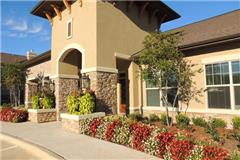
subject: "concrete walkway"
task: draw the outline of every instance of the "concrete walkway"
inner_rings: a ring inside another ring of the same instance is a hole
[[[145,159],[149,160],[158,159],[158,158],[120,145],[104,141],[87,136],[73,133],[69,133],[63,130],[60,125],[60,122],[56,122],[44,123],[40,124],[28,122],[20,123],[15,123],[1,122],[1,132],[40,146],[53,152],[59,155],[65,159],[118,159],[141,160]]]

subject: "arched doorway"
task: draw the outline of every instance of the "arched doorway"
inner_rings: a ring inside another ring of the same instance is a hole
[[[57,78],[55,81],[55,86],[56,106],[58,118],[59,120],[60,113],[67,112],[67,105],[66,107],[67,98],[71,93],[78,90],[81,86],[81,76],[80,72],[82,68],[82,62],[83,62],[82,58],[82,54],[78,49],[74,49],[70,48],[71,49],[68,49],[60,55],[57,61]]]

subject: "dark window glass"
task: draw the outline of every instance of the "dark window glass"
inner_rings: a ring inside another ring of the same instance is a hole
[[[221,83],[221,75],[219,74],[217,75],[212,76],[214,77],[214,85],[222,84]]]
[[[153,84],[148,81],[146,81],[146,88],[159,88],[157,86]]]
[[[220,68],[220,64],[213,64],[213,74],[220,74],[221,72]]]
[[[159,90],[155,89],[157,90],[148,90],[146,91],[147,95],[147,106],[160,106],[160,95]]]
[[[231,108],[230,97],[230,91],[229,87],[209,87],[207,88],[208,90],[208,104],[209,108],[216,108],[225,109],[229,109]]]
[[[229,84],[230,83],[229,80],[229,74],[223,74],[222,77],[222,84]]]
[[[213,85],[213,76],[211,75],[207,75],[207,85]]]
[[[234,87],[235,101],[235,107],[236,109],[240,109],[240,86],[236,86]]]
[[[72,27],[71,29],[72,22],[69,22],[68,25],[68,36],[69,38],[72,34],[71,31]]]
[[[228,84],[230,83],[229,78],[229,70],[228,63],[221,63],[217,64],[210,64],[205,66],[206,74],[206,81],[207,85],[215,85]]]
[[[206,65],[206,75],[212,75],[212,65]]]
[[[240,83],[240,61],[235,61],[233,62],[232,63],[232,69],[233,83],[236,84]]]
[[[162,94],[165,94],[163,95],[167,94],[167,103],[168,103],[167,105],[165,101],[163,101],[163,103],[164,107],[165,105],[169,106],[173,106],[174,100],[177,93],[177,89],[176,88],[172,88],[170,89],[164,89],[162,90]],[[175,106],[176,108],[178,105],[178,99],[176,99]]]

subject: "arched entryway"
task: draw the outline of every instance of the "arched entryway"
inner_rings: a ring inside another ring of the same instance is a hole
[[[69,48],[60,54],[58,59],[57,62],[57,77],[55,80],[55,86],[56,106],[58,118],[59,120],[59,117],[60,113],[67,112],[67,105],[66,107],[67,98],[69,94],[80,89],[81,85],[81,76],[80,72],[83,67],[83,54],[77,49],[73,48]]]

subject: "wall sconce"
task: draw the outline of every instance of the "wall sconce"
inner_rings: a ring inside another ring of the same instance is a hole
[[[88,76],[84,73],[83,72],[82,79],[82,88],[85,89],[90,89],[90,80],[89,76]]]

